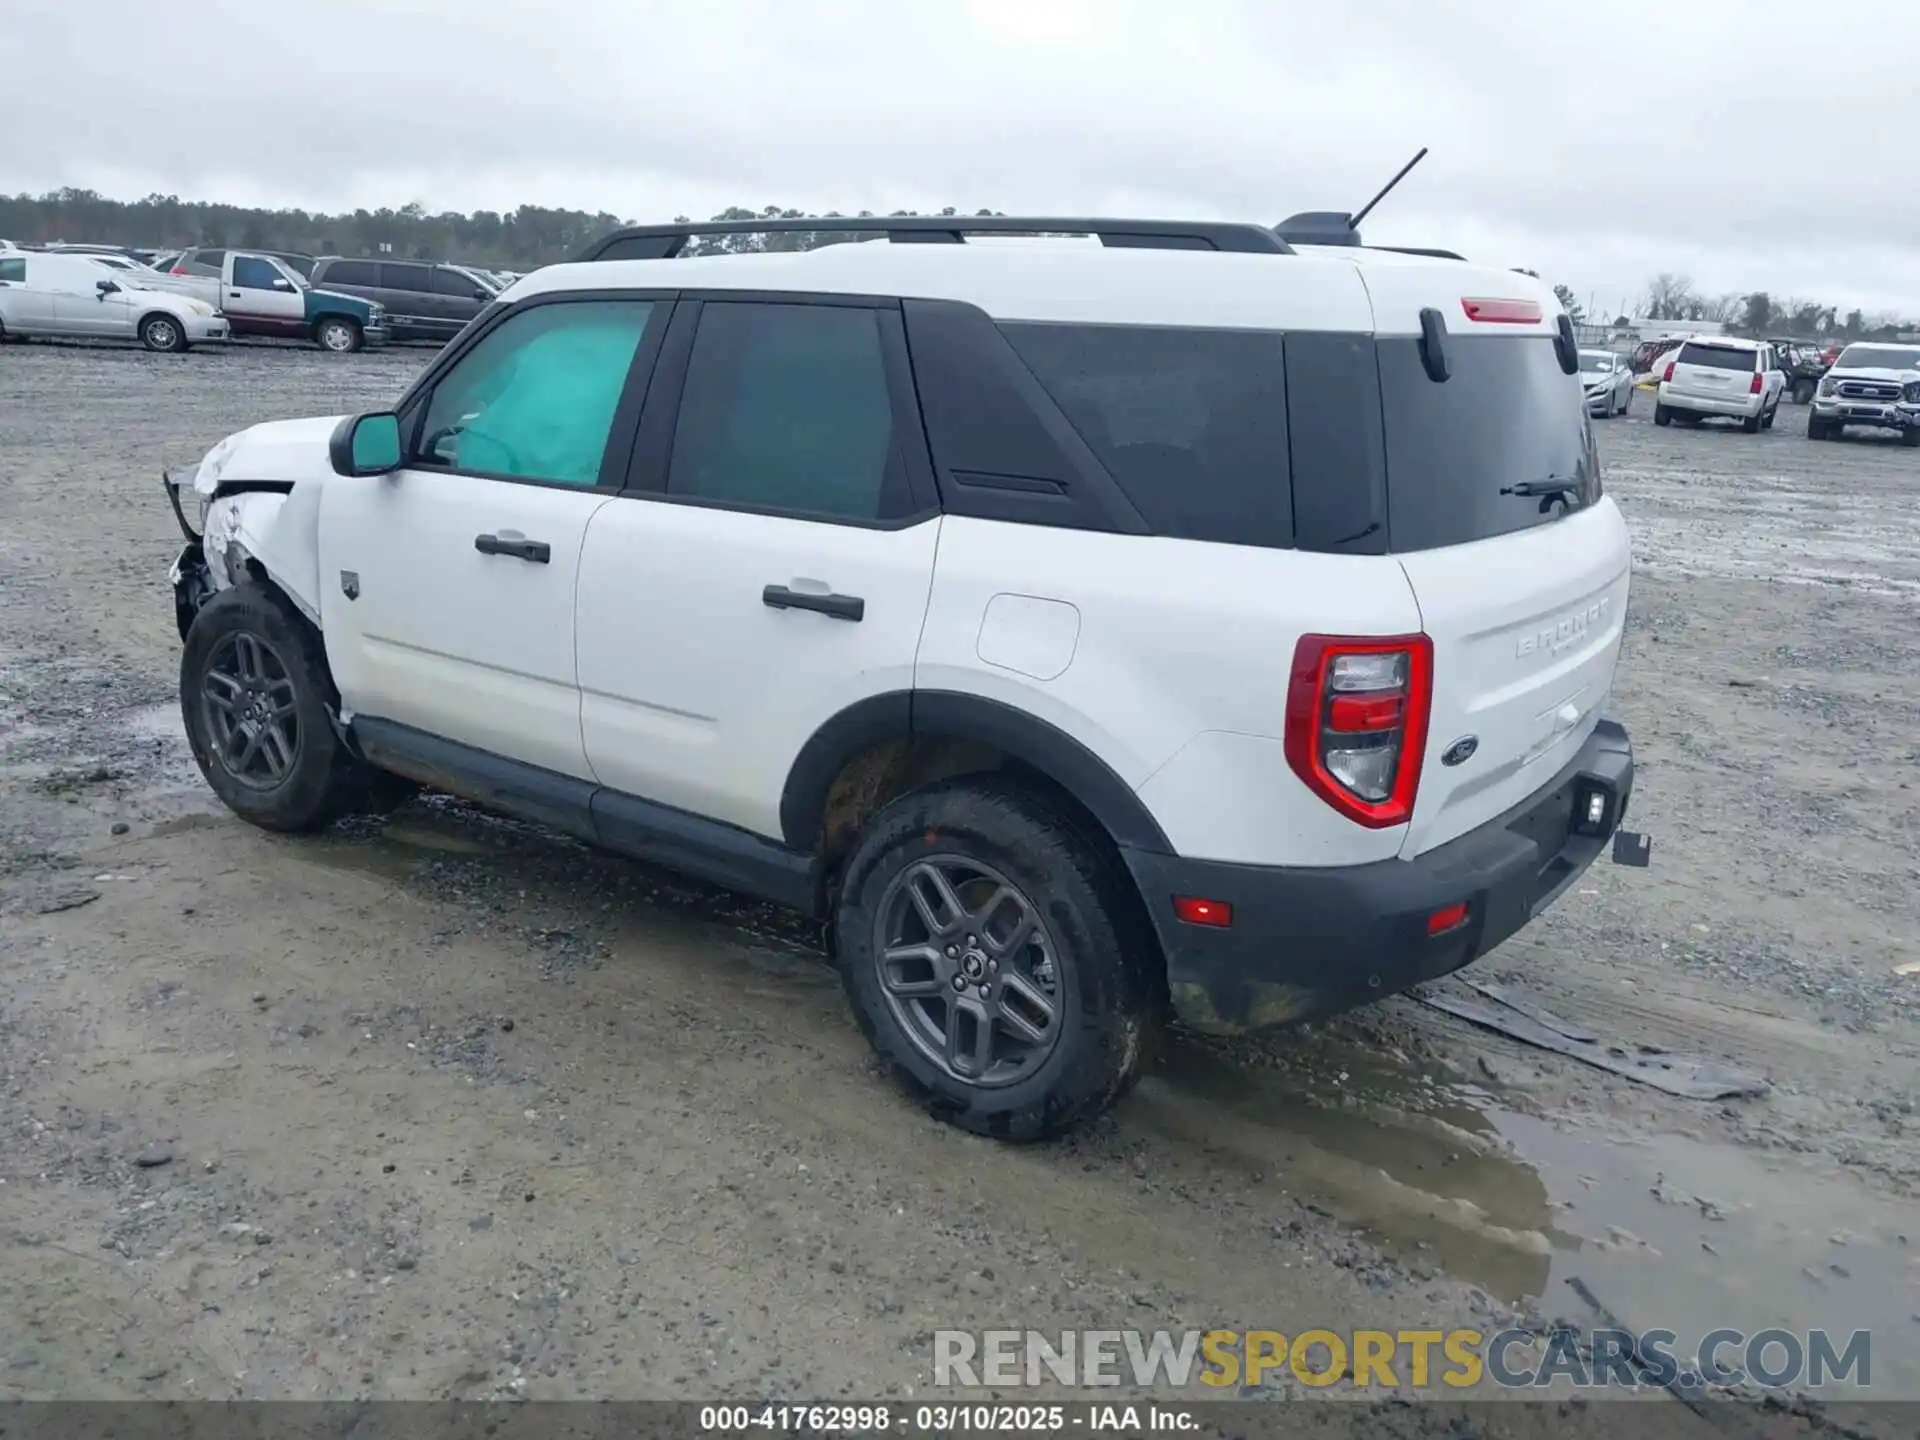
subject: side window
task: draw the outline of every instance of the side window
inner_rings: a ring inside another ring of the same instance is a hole
[[[656,307],[650,302],[580,301],[535,306],[507,318],[467,351],[435,386],[427,408],[414,463],[496,477],[581,486],[597,485],[615,414],[639,345]]]
[[[262,257],[242,255],[234,257],[232,283],[237,288],[272,289],[277,281],[283,281],[284,277],[275,265]]]
[[[1168,537],[1284,547],[1293,544],[1292,489],[1288,464],[1287,371],[1283,336],[1272,331],[1003,322],[1002,332],[1156,533]]]
[[[10,259],[0,259],[0,281],[15,283],[25,283],[26,277],[25,262],[24,258],[14,258]]]
[[[222,270],[226,254],[225,250],[200,249],[187,252],[183,262],[191,267],[204,273],[218,274]]]
[[[851,520],[873,520],[907,513],[912,507],[905,471],[896,453],[893,416],[878,314],[860,307],[710,302],[704,307],[689,362],[677,421],[667,485],[667,494]]]
[[[369,287],[377,287],[379,282],[378,265],[372,262],[351,260],[342,260],[329,263],[324,270],[320,283],[323,287],[334,285]]]
[[[428,267],[414,264],[382,263],[380,267],[380,285],[384,288],[408,292],[423,293],[429,289]]]

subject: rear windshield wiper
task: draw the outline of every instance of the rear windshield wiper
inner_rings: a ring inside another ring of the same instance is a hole
[[[1511,495],[1523,497],[1555,497],[1579,493],[1583,483],[1575,478],[1551,477],[1535,481],[1524,481],[1510,487],[1501,487],[1500,495]]]

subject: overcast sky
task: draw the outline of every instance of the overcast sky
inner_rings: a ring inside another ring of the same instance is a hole
[[[976,209],[1277,220],[1297,210],[1355,208],[1423,143],[1433,152],[1365,228],[1369,242],[1444,245],[1479,259],[1537,269],[1610,314],[1660,270],[1689,274],[1703,292],[1755,290],[1920,317],[1920,6],[1905,0],[1853,0],[1845,32],[1821,38],[1818,6],[1791,0],[1161,0],[191,0],[0,0],[0,193],[78,185],[127,199],[151,193],[328,210],[420,202],[432,210],[564,204],[650,221],[774,203],[813,210]]]

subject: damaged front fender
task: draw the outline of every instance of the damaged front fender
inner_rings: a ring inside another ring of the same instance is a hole
[[[317,558],[319,486],[277,481],[233,481],[216,484],[205,500],[200,532],[196,535],[186,518],[179,481],[167,476],[170,500],[189,543],[171,570],[178,619],[184,635],[199,607],[225,589],[263,575],[274,583],[314,625],[320,624]]]

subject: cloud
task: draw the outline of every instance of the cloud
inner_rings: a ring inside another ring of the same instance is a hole
[[[202,0],[183,13],[116,0],[9,0],[0,27],[0,191],[80,185],[124,196],[152,192],[329,209],[420,201],[434,209],[564,204],[652,220],[739,204],[882,210],[953,205],[1060,213],[1135,210],[1273,222],[1297,210],[1356,206],[1421,144],[1434,152],[1369,225],[1370,240],[1448,245],[1499,263],[1528,264],[1586,294],[1629,296],[1656,270],[1684,271],[1709,292],[1767,288],[1876,309],[1920,310],[1920,187],[1873,179],[1912,131],[1913,80],[1899,64],[1849,67],[1843,92],[1806,79],[1804,7],[1778,0],[1727,7],[1663,5],[1655,19],[1625,6],[1388,0],[1344,8],[1253,0],[919,0],[603,0],[548,0],[536,7],[474,5],[462,0]],[[1892,56],[1920,50],[1920,9],[1889,5],[1874,11],[1874,49]]]

